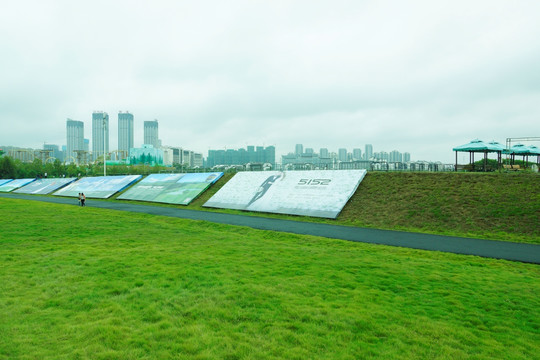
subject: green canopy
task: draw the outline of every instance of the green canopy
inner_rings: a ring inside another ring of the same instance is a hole
[[[468,143],[457,147],[453,148],[453,151],[469,152],[472,151],[483,151],[487,149],[488,145],[484,142],[482,140],[476,139]]]
[[[497,153],[497,157],[498,167],[500,167],[501,161],[501,155],[505,148],[505,146],[495,141],[492,141],[488,143],[478,139],[475,139],[468,143],[454,148],[453,149],[456,153],[456,163],[455,168],[457,172],[458,167],[457,160],[457,152],[469,152],[470,162],[471,167],[474,171],[474,153],[479,152],[484,154],[484,163],[483,168],[486,172],[488,168],[487,163],[487,154],[493,152]]]
[[[505,154],[510,154],[511,158],[512,165],[515,160],[515,156],[518,155],[523,156],[523,161],[526,162],[526,166],[528,166],[529,160],[529,156],[537,156],[537,164],[540,164],[540,148],[534,145],[527,146],[523,144],[519,143],[506,150],[505,149]]]
[[[529,150],[528,147],[523,144],[516,144],[509,149],[505,150],[505,153],[510,154],[522,155],[526,155],[529,154]]]
[[[522,155],[540,155],[540,148],[534,145],[526,146],[522,144],[517,144],[513,146],[508,150],[505,150],[505,153],[509,154]]]
[[[506,148],[501,144],[495,141],[492,141],[488,143],[478,139],[475,139],[468,143],[457,147],[453,148],[453,151],[466,152],[501,152]]]
[[[530,155],[540,155],[540,148],[534,145],[531,145],[528,147],[530,151]]]
[[[492,141],[488,143],[490,153],[491,152],[503,152],[505,149],[505,145],[495,141]]]

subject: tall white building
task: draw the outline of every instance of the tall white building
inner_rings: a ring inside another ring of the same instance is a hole
[[[365,152],[364,154],[365,160],[368,160],[372,158],[373,156],[373,146],[370,144],[366,144],[365,147]]]
[[[353,151],[352,156],[354,160],[362,160],[361,153],[361,149],[357,148],[353,149]]]
[[[390,152],[389,157],[389,161],[392,162],[402,162],[403,160],[403,156],[399,151],[395,150],[394,150]]]
[[[172,147],[167,146],[163,147],[162,145],[161,149],[163,152],[163,165],[166,166],[172,166],[174,163],[174,151]]]
[[[66,123],[67,133],[66,152],[64,157],[65,161],[69,163],[76,162],[77,154],[73,151],[78,150],[84,150],[84,122],[80,121],[73,120],[68,118]]]
[[[409,152],[404,152],[403,155],[403,162],[410,162],[411,160],[411,156]]]
[[[125,159],[129,154],[129,150],[134,147],[134,118],[132,113],[126,112],[119,112],[118,117],[118,149],[120,153],[120,158]]]
[[[298,155],[302,155],[303,153],[303,145],[301,144],[296,144],[295,149],[295,154]]]
[[[193,151],[187,150],[182,150],[182,164],[185,165],[192,167],[193,165]]]
[[[347,157],[347,149],[343,148],[340,148],[338,151],[338,160],[344,162],[348,160]]]
[[[329,158],[329,152],[327,148],[320,148],[319,155],[320,158]]]
[[[154,148],[159,148],[160,146],[158,134],[158,122],[159,121],[156,120],[152,121],[145,121],[144,124],[144,144],[150,144],[154,146]]]
[[[98,159],[103,157],[104,147],[105,145],[105,153],[108,154],[109,152],[109,115],[105,112],[99,111],[95,111],[92,115],[92,146],[93,160],[95,161]]]
[[[192,166],[195,167],[202,167],[203,165],[203,154],[201,153],[193,153],[192,160]]]

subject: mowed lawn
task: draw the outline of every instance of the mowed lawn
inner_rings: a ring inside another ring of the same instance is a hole
[[[402,359],[532,359],[540,355],[540,266],[466,256],[380,246],[139,214],[0,198],[0,359],[356,359],[369,358]]]

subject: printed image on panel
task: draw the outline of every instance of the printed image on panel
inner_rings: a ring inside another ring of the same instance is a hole
[[[2,186],[7,183],[13,180],[14,179],[0,179],[0,186]]]
[[[143,176],[141,175],[130,175],[128,176],[114,176],[92,177],[86,177],[74,182],[55,192],[53,195],[72,197],[78,197],[78,193],[84,193],[87,198],[107,198],[124,189],[138,180]]]
[[[7,182],[0,186],[0,192],[10,192],[21,187],[26,185],[34,181],[36,179],[34,178],[28,178],[26,179],[17,179]]]
[[[238,173],[202,206],[208,207],[224,208],[264,212],[333,218],[337,216],[355,191],[366,174],[366,170],[315,170],[313,171],[295,171],[281,172],[277,171],[261,172],[246,172]]]
[[[45,179],[39,179],[29,184],[14,191],[14,193],[35,194],[48,194],[61,188],[76,180],[76,178],[49,178]]]
[[[212,184],[221,178],[223,174],[222,172],[215,172],[213,173],[166,174],[152,174],[147,177],[118,197],[118,199],[125,200],[135,200],[175,204],[187,205],[202,193]]]

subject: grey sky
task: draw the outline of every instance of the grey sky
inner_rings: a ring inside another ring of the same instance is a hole
[[[294,151],[295,144],[335,151],[340,147],[351,149],[372,143],[375,151],[410,151],[413,160],[454,161],[453,147],[477,138],[504,142],[507,137],[540,136],[540,1],[202,1],[18,1],[4,2],[0,14],[0,144],[40,148],[44,142],[62,145],[66,143],[66,118],[85,121],[85,137],[91,139],[91,111],[105,110],[111,117],[111,148],[117,146],[117,112],[128,110],[135,116],[135,145],[141,145],[143,121],[158,119],[163,143],[206,153],[209,148],[236,148],[251,145],[275,145],[279,154]]]

